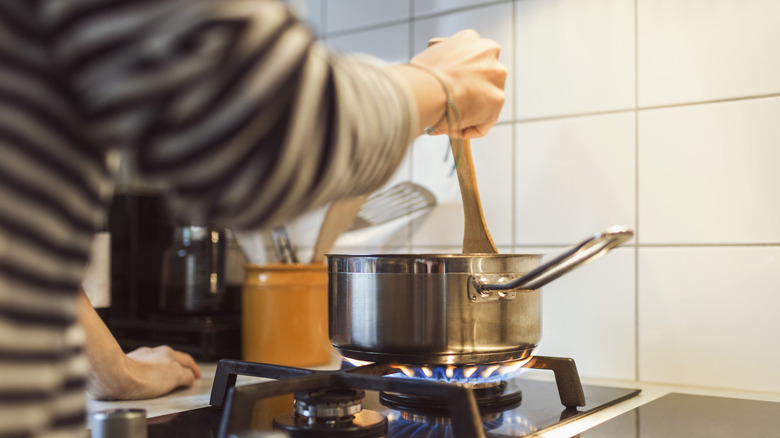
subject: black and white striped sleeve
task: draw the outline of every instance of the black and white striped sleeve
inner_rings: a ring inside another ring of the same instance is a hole
[[[394,171],[417,132],[414,100],[405,84],[373,60],[335,55],[314,39],[310,31],[290,13],[281,1],[145,0],[90,2],[79,0],[53,0],[40,9],[41,18],[47,25],[53,59],[100,141],[110,142],[130,150],[136,170],[146,178],[166,182],[184,213],[239,226],[256,227],[286,219],[339,197],[366,192],[381,185]]]

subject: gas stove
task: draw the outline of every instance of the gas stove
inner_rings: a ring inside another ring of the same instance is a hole
[[[384,364],[353,366],[346,364],[339,371],[320,371],[234,360],[221,360],[218,365],[208,407],[149,419],[149,437],[221,437],[243,436],[248,431],[282,431],[292,437],[345,437],[354,438],[427,436],[452,438],[531,436],[569,422],[637,395],[640,390],[582,385],[573,359],[537,356],[525,363],[507,368],[499,365],[472,367],[413,367]],[[520,367],[552,370],[556,381],[528,378],[517,372]],[[274,379],[248,385],[235,386],[238,375]]]

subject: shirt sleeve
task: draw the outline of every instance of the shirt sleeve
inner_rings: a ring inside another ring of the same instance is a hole
[[[418,131],[414,100],[406,84],[372,58],[332,54],[280,1],[146,0],[91,2],[75,0],[55,0],[43,3],[39,11],[50,41],[52,59],[98,141],[124,148],[134,169],[144,178],[163,183],[173,197],[178,214],[241,227],[259,227],[282,221],[341,197],[365,193],[381,186],[393,173]]]

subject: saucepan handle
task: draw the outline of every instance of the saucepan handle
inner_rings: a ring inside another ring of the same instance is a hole
[[[489,295],[492,291],[503,292],[516,292],[526,290],[534,290],[539,288],[580,266],[604,255],[609,251],[627,241],[634,235],[633,231],[625,227],[619,226],[614,226],[587,239],[551,260],[541,265],[517,279],[504,283],[491,283],[483,277],[473,276],[471,285],[478,295]]]

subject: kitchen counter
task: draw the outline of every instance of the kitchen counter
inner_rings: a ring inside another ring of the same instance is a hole
[[[632,388],[641,389],[641,393],[638,395],[572,422],[534,436],[549,438],[569,438],[607,420],[671,393],[679,393],[767,401],[780,402],[780,393],[758,392],[672,385],[633,381],[605,379],[582,378],[583,384],[623,388]],[[200,364],[203,375],[191,388],[182,389],[156,399],[133,401],[107,402],[88,400],[88,412],[92,412],[115,408],[146,408],[148,418],[209,406],[210,391],[216,369],[216,363],[204,363]],[[527,370],[523,378],[546,380],[554,380],[549,371]],[[237,385],[256,383],[267,379],[239,376],[237,380]],[[325,366],[312,368],[322,370],[337,369],[340,363],[335,357],[333,361]]]
[[[217,362],[199,363],[203,376],[195,382],[192,387],[178,390],[158,398],[145,400],[123,401],[100,401],[89,399],[87,403],[87,409],[89,413],[116,408],[144,408],[147,412],[147,417],[151,418],[177,412],[209,406],[210,393],[217,366]],[[245,376],[237,376],[236,385],[245,385],[264,381],[268,379]],[[337,370],[341,363],[339,359],[334,358],[329,364],[317,367],[311,367],[311,369],[322,370]]]

